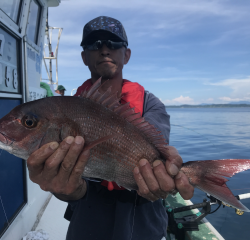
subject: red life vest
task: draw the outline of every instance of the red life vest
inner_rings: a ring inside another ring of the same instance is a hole
[[[130,102],[129,106],[134,109],[135,113],[136,113],[140,112],[142,116],[143,111],[144,99],[144,87],[139,84],[135,82],[131,82],[125,79],[123,79],[122,90],[122,94],[121,92],[122,97],[121,102],[123,104]],[[80,87],[78,87],[76,94],[73,96],[80,96],[80,94],[85,91],[83,90],[88,90],[92,85],[91,79],[89,79],[83,83]],[[123,187],[119,187],[115,182],[109,182],[105,180],[103,180],[101,184],[109,189],[110,191],[114,189],[119,190],[124,190],[124,188]]]

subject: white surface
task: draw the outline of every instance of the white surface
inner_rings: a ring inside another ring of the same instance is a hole
[[[238,194],[239,198],[240,199],[245,199],[250,198],[250,193],[248,193],[239,195]]]
[[[56,93],[54,89],[54,85],[50,84],[47,85],[49,85],[52,92],[54,96],[62,96],[60,94]]]
[[[1,240],[19,240],[29,232],[32,228],[36,220],[37,216],[37,215],[44,204],[50,193],[42,191],[38,185],[30,181],[27,176],[28,200],[28,202],[21,211],[7,230],[1,238]]]
[[[45,98],[47,94],[47,91],[45,89],[38,87],[40,88],[30,87],[29,88],[29,101],[37,100],[38,99]]]
[[[42,218],[41,218],[36,230],[41,229],[42,229],[50,235],[49,240],[65,240],[67,231],[70,222],[64,219],[64,215],[67,205],[67,203],[59,200],[53,196],[52,197],[46,209],[43,214]]]
[[[49,240],[49,234],[45,232],[46,231],[40,229],[40,230],[28,232],[28,233],[25,237],[24,236],[22,240]]]

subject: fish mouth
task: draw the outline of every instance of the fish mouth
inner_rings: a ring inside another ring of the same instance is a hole
[[[6,145],[10,145],[14,142],[7,137],[7,136],[0,132],[0,142]]]

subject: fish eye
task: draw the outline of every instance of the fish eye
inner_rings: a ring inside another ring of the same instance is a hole
[[[28,127],[33,127],[34,123],[34,121],[30,119],[28,119],[25,121],[25,125]]]
[[[37,120],[32,116],[26,116],[24,117],[22,122],[24,126],[28,128],[32,128],[36,127],[37,123]]]

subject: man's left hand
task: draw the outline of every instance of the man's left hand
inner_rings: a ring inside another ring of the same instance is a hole
[[[135,167],[134,172],[134,177],[137,183],[139,189],[138,192],[139,195],[151,201],[154,201],[160,198],[165,199],[169,193],[176,189],[177,189],[182,197],[187,200],[192,198],[194,191],[193,187],[186,176],[182,171],[178,171],[181,169],[183,161],[177,150],[173,146],[168,146],[168,152],[169,156],[164,166],[163,162],[159,160],[153,161],[153,168],[150,164],[146,159],[141,159],[139,163],[139,167]]]

